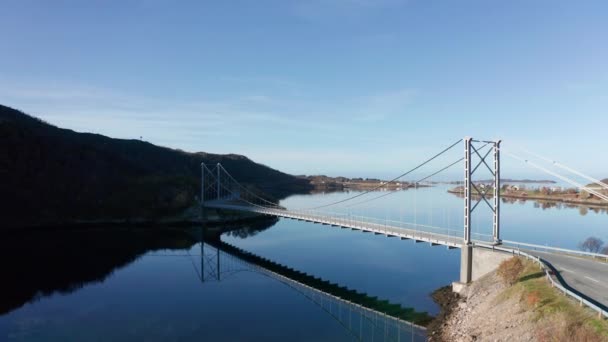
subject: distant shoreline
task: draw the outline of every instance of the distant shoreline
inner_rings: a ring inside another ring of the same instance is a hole
[[[335,177],[320,175],[309,175],[311,176],[300,175],[299,178],[308,180],[315,190],[369,190],[380,186],[385,189],[390,190],[396,190],[420,187],[426,187],[430,184],[462,184],[462,181],[430,181],[424,182],[425,186],[419,183],[407,181],[390,181],[374,178],[366,178],[358,177],[352,178],[339,176]],[[556,182],[551,180],[515,179],[507,179],[501,179],[502,183],[537,184],[556,184]],[[494,180],[486,180],[478,182],[482,183],[490,183]]]
[[[553,195],[533,195],[513,193],[507,193],[501,192],[500,196],[504,198],[520,199],[527,200],[542,201],[555,202],[578,205],[579,206],[588,206],[591,208],[600,208],[604,209],[608,207],[608,202],[588,200],[589,199],[566,198]],[[459,195],[462,195],[462,191],[454,189],[449,189],[448,193]],[[479,194],[475,193],[474,192],[473,196],[479,197]],[[492,197],[492,193],[488,193],[487,196]]]
[[[519,179],[510,179],[502,179],[499,181],[503,184],[506,183],[529,184],[557,184],[557,182],[552,180],[541,180]],[[456,185],[465,183],[462,181],[438,181],[434,182],[428,182],[434,184],[452,184]],[[495,181],[491,179],[476,181],[474,182],[478,183],[492,183]]]

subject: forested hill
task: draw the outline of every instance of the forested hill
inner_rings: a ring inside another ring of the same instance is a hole
[[[56,127],[14,109],[0,105],[0,226],[19,226],[62,223],[75,221],[136,220],[157,220],[182,214],[196,203],[200,187],[200,162],[214,164],[219,162],[237,179],[243,183],[276,198],[310,190],[309,182],[256,163],[243,156],[231,154],[223,155],[204,153],[191,153],[158,146],[138,140],[115,139],[96,134],[82,133]]]

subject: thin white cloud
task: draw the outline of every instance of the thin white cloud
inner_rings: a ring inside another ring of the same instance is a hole
[[[354,119],[359,122],[370,123],[383,121],[397,114],[402,114],[407,111],[409,107],[413,102],[418,93],[418,91],[411,89],[399,89],[399,90],[366,96],[357,101],[359,109],[355,110]]]
[[[356,169],[362,167],[367,170],[379,170],[387,162],[394,163],[394,156],[405,157],[404,151],[388,150],[384,148],[379,152],[373,152],[381,145],[390,145],[397,137],[388,135],[378,136],[360,122],[372,123],[391,119],[397,114],[407,110],[417,92],[411,89],[400,89],[342,100],[339,107],[325,103],[303,104],[289,97],[284,98],[258,94],[242,95],[222,100],[195,99],[191,100],[167,99],[122,93],[90,86],[51,85],[46,87],[42,81],[40,85],[30,86],[23,84],[11,86],[0,84],[0,103],[12,106],[39,117],[53,124],[78,131],[97,133],[118,138],[145,140],[157,144],[189,151],[205,151],[215,153],[236,153],[248,155],[255,160],[289,172],[300,173],[305,170],[310,173],[337,172],[341,169]],[[274,145],[274,141],[289,141],[284,147]],[[362,165],[361,158],[363,152],[366,156],[366,165]]]
[[[265,104],[265,105],[269,104],[273,104],[275,102],[274,99],[269,96],[263,95],[247,95],[240,98],[244,102],[259,104]]]
[[[296,2],[293,9],[296,16],[306,20],[315,21],[335,20],[336,18],[345,19],[355,19],[370,15],[375,11],[390,8],[407,2],[404,0],[311,0]]]
[[[283,113],[272,107],[281,102],[268,96],[255,94],[222,100],[188,100],[166,99],[121,93],[86,85],[48,84],[38,82],[32,86],[22,83],[0,84],[0,103],[12,106],[59,126],[87,132],[93,132],[121,138],[131,138],[146,135],[159,141],[166,137],[183,135],[196,130],[198,136],[217,136],[219,131],[230,136],[236,132],[246,132],[270,126],[290,130],[310,129],[318,131],[334,129],[330,123],[310,120],[304,115],[297,115],[292,111]]]

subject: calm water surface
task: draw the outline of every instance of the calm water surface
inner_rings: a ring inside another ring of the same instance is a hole
[[[309,298],[309,293],[246,266],[236,257],[221,253],[211,245],[201,242],[200,228],[161,231],[157,229],[93,229],[85,231],[69,231],[43,232],[4,236],[1,242],[5,289],[0,308],[0,341],[166,340],[177,341],[223,340],[354,340],[359,332],[348,307]],[[280,219],[223,234],[222,241],[272,261],[358,291],[435,315],[439,309],[429,296],[433,290],[458,279],[459,251],[313,224]],[[608,214],[567,208],[538,208],[532,201],[503,204],[503,238],[563,247],[575,248],[580,241],[592,235],[608,241]],[[446,193],[446,186],[405,191],[380,199],[372,206],[365,204],[336,210],[342,213],[363,214],[380,218],[448,227],[458,234],[462,226],[462,199]],[[292,196],[282,203],[291,208],[308,207],[331,202],[352,195],[345,193]],[[481,236],[491,232],[491,216],[480,210],[480,216],[473,221],[473,230]],[[395,327],[392,335],[377,329],[374,336],[395,336],[408,332]],[[365,338],[370,339],[370,326],[361,325]],[[380,318],[375,327],[387,326]]]

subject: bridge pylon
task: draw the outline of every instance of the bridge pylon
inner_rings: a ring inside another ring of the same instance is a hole
[[[494,244],[501,244],[500,233],[500,147],[501,141],[486,141],[476,140],[470,137],[464,137],[464,144],[464,243],[462,248],[461,265],[461,283],[468,283],[471,281],[472,269],[472,261],[473,255],[471,233],[471,221],[473,213],[480,203],[485,203],[491,210],[493,217],[492,239]],[[492,176],[493,180],[492,184],[476,184],[473,179],[474,175],[482,165],[486,167]],[[492,167],[487,163],[486,159],[491,153],[493,157]],[[490,144],[490,148],[482,155],[481,151]],[[492,191],[492,204],[488,199],[489,192]],[[475,163],[472,162],[475,156],[477,157]]]
[[[220,183],[219,168],[217,167],[210,168],[203,162],[201,162],[201,174],[200,205],[201,221],[205,222],[207,219],[208,210],[205,205],[205,201],[212,201],[220,197]]]

